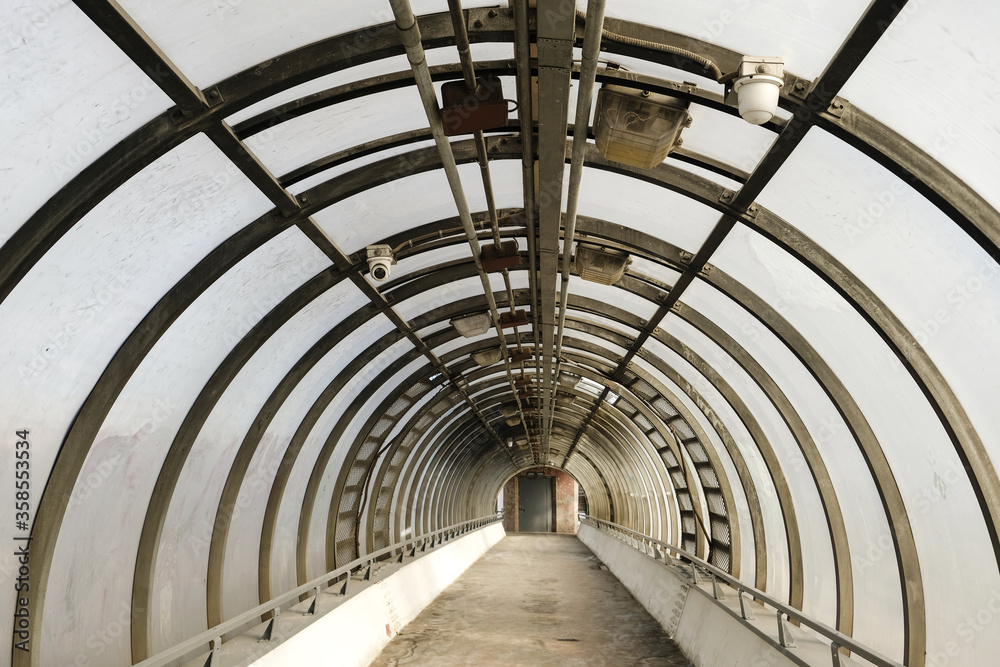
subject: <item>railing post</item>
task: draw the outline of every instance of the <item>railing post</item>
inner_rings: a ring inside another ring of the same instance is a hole
[[[722,600],[726,598],[719,587],[718,579],[713,572],[712,576],[712,581],[713,593],[715,600]]]
[[[210,641],[210,653],[204,667],[216,667],[218,664],[218,653],[223,641],[221,637],[217,637]]]
[[[738,593],[740,604],[741,617],[745,620],[755,620],[755,615],[752,609],[748,604],[744,591],[739,591]]]
[[[695,563],[691,562],[690,565],[693,579],[693,583],[696,585],[700,584],[698,571]]]
[[[840,645],[835,641],[831,643],[832,663],[833,667],[842,667],[842,663],[840,653]]]
[[[316,611],[317,604],[320,594],[321,590],[318,585],[314,590],[314,596],[312,601],[309,607],[305,613],[305,615],[315,615]]]
[[[777,613],[778,633],[779,643],[782,647],[789,648],[795,648],[796,646],[784,620],[784,613],[779,610]]]
[[[272,639],[273,632],[278,620],[280,613],[280,607],[278,607],[273,610],[273,615],[266,627],[262,636],[258,641],[266,641],[270,642]]]

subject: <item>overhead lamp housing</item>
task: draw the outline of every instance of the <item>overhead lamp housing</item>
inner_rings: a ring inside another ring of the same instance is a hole
[[[578,275],[585,280],[606,285],[612,285],[623,277],[625,271],[631,263],[630,255],[624,251],[598,246],[593,246],[581,243],[576,247],[575,264]]]
[[[563,394],[558,394],[555,400],[558,407],[562,407],[564,408],[572,406],[575,401],[575,397],[571,395]]]
[[[520,424],[521,420],[519,416],[514,416],[516,417],[507,418],[505,421],[507,425],[512,427]]]
[[[518,409],[516,405],[505,405],[501,407],[501,412],[504,417],[509,418],[513,417],[518,414]]]
[[[573,388],[580,382],[581,378],[580,376],[562,371],[560,372],[557,380],[558,384],[564,387]]]
[[[688,101],[665,95],[605,83],[599,91],[594,124],[594,130],[597,146],[603,156],[611,161],[643,169],[649,169],[661,163],[670,152],[682,144],[681,131],[691,124]]]
[[[471,356],[474,361],[480,366],[485,368],[499,362],[502,357],[502,349],[497,347],[480,350],[472,353]]]
[[[450,322],[457,332],[464,337],[469,338],[485,334],[490,329],[493,324],[492,318],[489,313],[485,312],[458,318],[454,318]]]
[[[770,121],[776,113],[780,90],[783,84],[783,59],[778,57],[760,57],[744,56],[732,84],[731,90],[737,97],[737,103],[740,115],[749,123],[759,125]],[[727,95],[727,102],[732,103],[731,95]]]

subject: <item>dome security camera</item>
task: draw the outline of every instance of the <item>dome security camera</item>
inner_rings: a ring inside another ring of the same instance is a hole
[[[382,244],[378,245],[372,245],[367,247],[367,259],[369,267],[369,274],[374,281],[383,282],[389,278],[392,265],[396,264],[392,249],[389,245]]]
[[[768,122],[776,113],[780,89],[783,84],[783,62],[782,58],[744,56],[731,89],[737,94],[739,114],[749,123],[758,125]]]

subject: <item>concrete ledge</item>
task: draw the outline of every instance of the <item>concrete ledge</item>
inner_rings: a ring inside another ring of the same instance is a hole
[[[693,583],[688,569],[658,561],[614,537],[584,522],[580,527],[578,536],[623,584],[677,643],[681,650],[696,667],[771,667],[832,665],[829,645],[797,628],[793,637],[799,647],[793,649],[783,648],[777,641],[777,622],[774,614],[754,602],[753,607],[758,619],[747,623],[738,614],[739,603],[734,591],[726,586],[727,599],[718,602],[712,595],[710,583],[705,589]],[[844,665],[856,664],[844,657]]]
[[[498,522],[429,550],[404,563],[379,563],[373,570],[371,581],[350,580],[348,597],[338,595],[331,589],[321,592],[315,615],[306,615],[311,599],[280,613],[271,641],[260,641],[263,625],[222,645],[215,664],[227,667],[272,667],[292,665],[334,665],[348,667],[368,665],[397,633],[485,553],[505,536],[502,524]],[[206,655],[190,665],[204,666]]]

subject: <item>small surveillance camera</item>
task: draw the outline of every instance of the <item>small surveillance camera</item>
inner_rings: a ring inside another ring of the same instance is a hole
[[[775,57],[756,57],[744,56],[732,85],[732,91],[737,94],[739,114],[749,123],[759,125],[770,121],[776,113],[779,97],[779,91],[783,84],[783,59]]]
[[[369,267],[369,273],[373,280],[380,282],[387,280],[390,274],[391,266],[396,263],[392,249],[389,245],[380,244],[382,245],[372,245],[367,247],[367,259]]]

